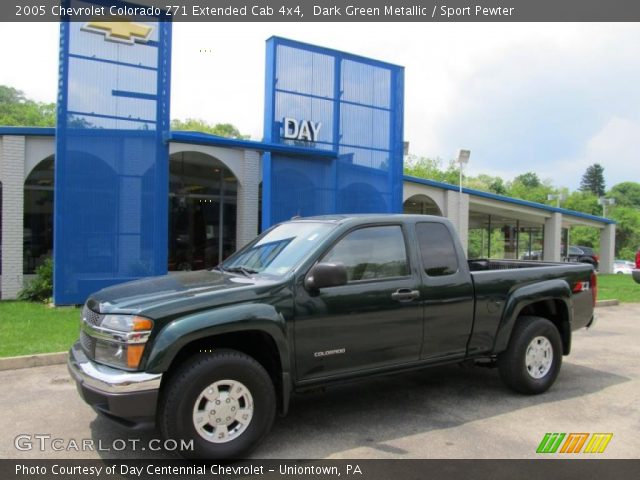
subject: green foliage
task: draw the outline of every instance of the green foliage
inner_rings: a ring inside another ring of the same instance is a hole
[[[515,177],[513,181],[507,184],[508,194],[513,197],[543,204],[547,202],[548,195],[555,192],[554,188],[551,184],[549,180],[541,181],[537,175],[531,171],[522,175]]]
[[[18,298],[23,301],[40,302],[47,302],[52,297],[53,289],[53,263],[52,259],[48,258],[36,269],[36,278],[28,283],[18,294]]]
[[[522,185],[527,188],[532,189],[537,188],[542,185],[542,183],[536,173],[532,172],[527,172],[527,173],[519,175],[514,178],[514,183],[518,183]]]
[[[454,162],[450,162],[445,170],[443,166],[443,161],[440,159],[434,159],[410,155],[404,165],[404,173],[411,176],[457,185],[459,181],[459,171]]]
[[[44,103],[36,102],[26,98],[24,92],[4,85],[0,85],[0,125],[7,126],[39,126],[50,127],[55,126],[56,120],[56,108],[54,103]]]
[[[470,188],[502,195],[506,195],[508,193],[507,188],[503,180],[499,177],[495,177],[485,174],[481,174],[476,177],[465,177],[465,186]]]
[[[187,118],[185,121],[175,119],[171,121],[171,129],[175,130],[192,131],[208,133],[213,135],[230,138],[241,139],[248,139],[249,135],[242,135],[237,128],[231,124],[227,123],[220,123],[213,125],[201,119],[197,119]]]
[[[582,226],[573,226],[570,231],[570,244],[584,246],[593,248],[597,252],[599,251],[600,243],[600,236],[599,231],[597,228]]]
[[[640,183],[632,182],[623,182],[612,187],[607,197],[615,198],[617,205],[631,207],[640,208]]]
[[[590,192],[598,197],[604,196],[605,191],[604,169],[600,164],[596,163],[587,168],[587,169],[581,180],[580,190],[584,192]]]
[[[619,255],[623,249],[627,249],[627,257],[630,261],[635,255],[629,255],[628,250],[636,251],[640,246],[640,210],[632,207],[617,206],[611,210],[610,217],[617,221],[616,230],[616,251]]]
[[[575,191],[568,195],[562,206],[565,208],[576,211],[596,215],[602,215],[602,207],[598,203],[598,197],[591,192]]]
[[[616,246],[617,252],[618,250],[616,257],[618,259],[630,261],[635,262],[636,249],[634,249],[630,247],[623,247],[618,249]]]

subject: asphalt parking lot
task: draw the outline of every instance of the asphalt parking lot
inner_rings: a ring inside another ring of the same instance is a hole
[[[294,397],[289,416],[278,419],[267,441],[253,454],[254,458],[300,459],[309,458],[533,458],[537,447],[546,432],[610,432],[614,435],[607,449],[598,458],[640,458],[640,303],[597,309],[598,323],[594,329],[575,332],[572,355],[565,358],[559,378],[550,391],[540,396],[530,397],[512,393],[503,386],[496,370],[476,367],[449,366],[369,380]],[[161,451],[121,449],[123,439],[140,439],[140,447],[159,437],[156,431],[132,431],[124,429],[97,415],[79,398],[63,364],[53,366],[0,372],[0,402],[3,414],[0,418],[0,458],[145,458],[171,458],[171,454]],[[93,440],[102,450],[76,451],[72,442],[82,445],[83,440]],[[18,435],[28,435],[33,448],[24,451],[16,448],[15,440]],[[50,435],[44,441],[46,451],[40,451],[40,442],[33,435]],[[51,449],[52,439],[60,439],[56,444],[60,451]],[[588,458],[597,455],[581,454],[573,457]]]

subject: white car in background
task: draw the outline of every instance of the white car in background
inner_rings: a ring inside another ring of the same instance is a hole
[[[635,264],[633,262],[621,260],[615,260],[613,266],[613,274],[632,274],[633,269],[635,268]]]

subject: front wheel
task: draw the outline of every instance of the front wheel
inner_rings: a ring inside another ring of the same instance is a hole
[[[230,459],[243,457],[267,435],[273,423],[276,407],[275,391],[269,374],[256,360],[240,352],[232,350],[218,350],[210,353],[200,353],[186,361],[171,377],[162,398],[158,420],[164,439],[192,441],[193,449],[181,452],[184,457],[196,459]]]
[[[562,359],[562,344],[559,331],[553,323],[544,318],[528,316],[519,318],[513,331],[507,350],[498,356],[498,364],[500,376],[506,385],[517,392],[525,394],[538,394],[547,391],[555,381],[560,370]]]

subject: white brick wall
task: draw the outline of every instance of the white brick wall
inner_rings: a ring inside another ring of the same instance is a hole
[[[257,151],[249,150],[245,150],[242,171],[242,175],[239,179],[236,235],[238,249],[251,241],[258,234],[258,218],[260,167],[260,155]]]
[[[616,224],[608,224],[605,228],[600,231],[600,254],[599,271],[602,273],[613,273],[613,264],[615,257],[615,240]]]
[[[562,222],[562,213],[554,212],[551,218],[545,219],[544,234],[543,259],[546,261],[559,262],[561,259],[561,244]]]
[[[468,248],[468,237],[469,215],[469,194],[460,194],[459,192],[448,190],[445,194],[445,210],[442,214],[452,222],[457,231],[463,248],[466,254]]]
[[[12,299],[16,297],[23,284],[23,219],[24,197],[25,136],[4,136],[0,148],[0,179],[3,188],[2,197],[2,268],[1,291],[2,299]]]

